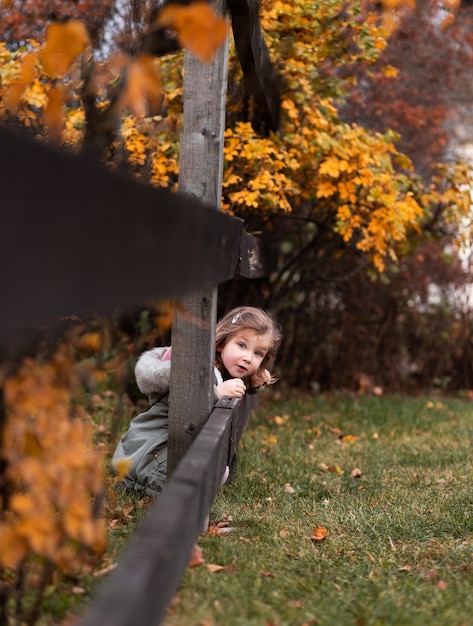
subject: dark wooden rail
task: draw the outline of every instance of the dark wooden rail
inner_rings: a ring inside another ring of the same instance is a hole
[[[107,314],[114,312],[119,305],[122,309],[155,302],[159,298],[178,297],[193,290],[212,286],[227,280],[238,274],[248,277],[262,272],[260,243],[244,230],[242,221],[224,214],[188,195],[155,189],[113,172],[93,161],[73,156],[0,128],[0,179],[1,199],[0,222],[0,360],[23,352],[29,332],[26,327],[63,316],[89,311]]]
[[[213,285],[238,275],[250,278],[263,275],[265,269],[260,242],[244,230],[241,220],[227,216],[184,194],[173,194],[138,183],[87,160],[65,154],[0,128],[0,186],[2,193],[0,264],[0,289],[2,293],[0,316],[0,361],[19,358],[28,345],[30,325],[51,320],[59,316],[92,311],[105,314],[112,313],[119,303],[122,308],[187,293],[190,289]],[[84,617],[83,626],[150,626],[159,623],[180,583],[194,543],[203,528],[204,520],[216,496],[225,467],[233,457],[254,405],[254,397],[246,397],[242,401],[223,399],[217,405],[173,473],[163,493]]]
[[[248,397],[241,401],[226,399],[220,401],[183,459],[174,472],[170,481],[119,561],[118,568],[112,573],[80,626],[154,626],[160,623],[175,593],[188,563],[192,548],[203,527],[204,521],[220,486],[220,479],[228,459],[232,457],[250,414],[254,398]]]
[[[67,155],[0,129],[0,184],[2,203],[0,214],[0,290],[3,298],[0,313],[0,360],[17,359],[29,349],[31,325],[57,318],[89,311],[107,314],[120,309],[154,303],[159,299],[182,297],[187,311],[201,322],[193,325],[176,317],[173,327],[173,358],[171,376],[168,484],[84,617],[81,626],[153,626],[159,624],[181,580],[192,549],[219,488],[225,466],[231,462],[255,401],[247,396],[242,401],[222,399],[212,412],[216,285],[239,275],[250,278],[264,275],[265,269],[259,241],[246,232],[241,221],[219,212],[223,158],[223,140],[228,42],[205,67],[189,54],[185,54],[184,115],[178,194],[137,183],[86,159]],[[232,1],[228,2],[238,54],[255,117],[251,122],[263,135],[277,128],[279,115],[279,89],[259,25],[257,0]],[[158,32],[145,42],[143,48],[161,55]],[[224,0],[212,0],[219,13],[226,14]],[[192,353],[192,367],[184,368]]]

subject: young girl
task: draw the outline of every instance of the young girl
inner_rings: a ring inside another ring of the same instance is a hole
[[[120,461],[127,460],[129,466],[124,483],[128,488],[154,496],[158,496],[166,480],[167,468],[168,417],[169,411],[170,360],[172,352],[170,347],[159,347],[143,352],[134,369],[139,390],[148,395],[150,408],[132,420],[128,429],[119,442],[112,458],[112,468],[117,468]],[[252,307],[238,307],[225,315],[216,325],[216,350],[214,380],[214,402],[225,396],[240,398],[247,393],[254,393],[276,381],[270,373],[282,336],[279,327],[269,314],[260,309]]]

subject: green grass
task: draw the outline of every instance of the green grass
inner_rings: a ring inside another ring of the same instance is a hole
[[[238,448],[238,479],[221,489],[211,512],[211,522],[225,521],[232,530],[225,535],[208,534],[198,539],[206,564],[188,569],[166,618],[164,626],[370,626],[473,626],[473,403],[466,399],[382,397],[357,397],[348,395],[304,396],[295,392],[289,400],[274,399],[278,391],[264,393]],[[61,580],[48,591],[38,626],[77,626],[76,618],[91,600],[146,513],[151,500],[133,497],[110,488],[105,510],[108,530],[108,550],[104,558],[90,560],[91,575],[75,581]],[[116,398],[110,393],[94,406],[98,445],[110,448],[112,423],[116,417]],[[312,540],[314,527],[323,526],[329,533],[325,541]],[[362,472],[358,477],[351,475],[355,468]],[[222,566],[216,573],[211,566]]]
[[[231,532],[223,536],[207,535],[199,539],[206,565],[188,569],[165,626],[273,626],[316,624],[333,626],[354,625],[473,625],[473,410],[472,404],[464,400],[349,397],[295,397],[291,400],[270,402],[269,393],[243,436],[238,455],[239,469],[237,481],[222,488],[211,513],[211,522],[230,518]],[[318,543],[311,540],[314,526],[324,526],[330,535]],[[223,569],[213,574],[208,565],[221,565]],[[350,475],[356,467],[362,472],[358,478]]]

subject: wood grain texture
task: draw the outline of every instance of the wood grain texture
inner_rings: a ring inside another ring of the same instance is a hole
[[[117,567],[109,576],[81,621],[79,626],[154,626],[160,623],[186,569],[192,549],[203,527],[204,520],[216,496],[228,457],[232,414],[237,400],[225,400],[219,403],[189,450],[184,460],[176,469],[160,497],[120,558]]]

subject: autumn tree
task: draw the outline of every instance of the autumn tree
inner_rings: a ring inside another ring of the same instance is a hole
[[[437,172],[430,162],[431,179],[419,178],[409,157],[398,151],[404,128],[392,124],[398,132],[385,130],[388,124],[369,130],[354,120],[362,121],[364,89],[351,89],[351,97],[361,114],[349,123],[339,113],[351,85],[365,85],[371,74],[378,77],[382,92],[399,74],[387,57],[377,61],[387,45],[386,35],[401,37],[401,29],[396,30],[375,7],[356,2],[322,3],[315,7],[302,0],[262,4],[261,18],[265,39],[277,69],[281,91],[281,112],[278,132],[261,132],[256,118],[258,109],[247,89],[235,53],[231,58],[225,156],[224,209],[245,219],[249,229],[261,232],[279,260],[279,269],[266,287],[263,304],[274,306],[279,312],[301,310],[301,303],[314,298],[312,285],[329,285],[350,279],[358,272],[383,273],[391,262],[396,264],[433,224],[454,234],[460,219],[468,213],[469,199],[462,186],[467,180],[467,170],[452,164]],[[155,34],[170,24],[159,20],[140,32],[146,13],[129,10],[126,48],[136,54],[134,58],[118,57],[103,66],[92,58],[82,35],[82,64],[70,61],[68,85],[52,86],[41,76],[42,64],[25,48],[17,52],[3,51],[4,111],[16,112],[24,123],[43,133],[38,113],[44,111],[47,130],[68,146],[90,148],[107,160],[123,163],[141,179],[173,188],[177,179],[181,102],[179,53],[161,59],[157,73]],[[419,127],[422,110],[419,105],[410,115]],[[169,49],[175,49],[183,42],[173,40]],[[438,119],[444,114],[438,105]],[[400,2],[400,13],[407,8]],[[143,57],[142,50],[153,52]]]
[[[439,161],[450,164],[459,152],[464,137],[468,138],[469,119],[467,102],[471,100],[471,82],[467,69],[470,63],[471,7],[466,3],[439,3],[430,1],[418,3],[416,7],[400,3],[393,12],[391,2],[380,3],[373,18],[391,32],[386,48],[369,70],[341,68],[338,73],[351,81],[347,101],[341,108],[342,118],[378,131],[390,127],[398,131],[396,146],[409,156],[425,182],[429,182]],[[375,315],[368,326],[360,310],[358,327],[365,327],[364,337],[376,337],[378,341],[356,340],[353,352],[365,354],[368,361],[359,367],[382,379],[387,386],[401,389],[415,385],[428,386],[434,382],[454,388],[470,387],[472,381],[471,370],[468,365],[471,324],[468,301],[472,271],[458,255],[460,251],[451,243],[459,224],[446,219],[440,206],[423,220],[419,249],[411,257],[407,256],[384,275],[384,284],[378,284],[379,303],[373,300],[373,290],[360,275],[349,285],[342,285],[344,307],[356,311],[356,293],[370,293],[371,310],[383,311],[386,306],[385,294],[397,295],[392,301],[391,314],[383,319]],[[348,362],[360,363],[360,359],[354,355],[345,359],[345,372],[350,369]],[[390,350],[379,338],[397,337]],[[341,370],[338,364],[330,368],[332,383]],[[405,265],[416,266],[416,271],[398,272]],[[348,346],[350,333],[346,328],[343,345]],[[456,340],[442,344],[441,337],[450,337]],[[379,371],[381,361],[392,365]],[[395,288],[402,277],[402,293]],[[337,325],[344,324],[341,313],[337,318]],[[335,384],[348,384],[346,379]],[[384,329],[381,333],[377,318]],[[430,296],[425,297],[426,285]]]

